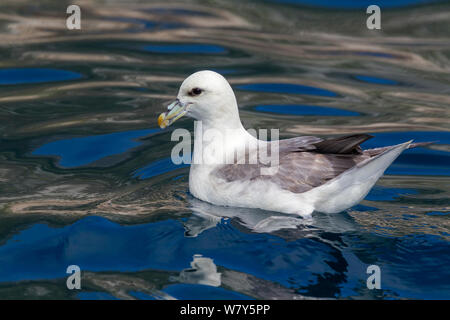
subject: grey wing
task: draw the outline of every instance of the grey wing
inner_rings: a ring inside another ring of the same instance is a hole
[[[303,136],[301,137],[297,137],[288,139],[280,140],[278,141],[280,153],[297,152],[304,151],[311,151],[316,149],[315,144],[319,143],[324,141],[324,139],[312,136]]]
[[[334,178],[340,174],[354,166],[366,156],[362,155],[354,155],[322,154],[314,152],[302,152],[298,153],[291,153],[280,158],[280,164],[276,173],[271,176],[267,175],[258,177],[261,179],[268,179],[275,183],[281,187],[295,193],[300,193],[305,192],[321,185]]]
[[[278,141],[280,145],[280,150],[295,152],[298,151],[313,151],[324,154],[360,154],[362,151],[359,145],[365,141],[373,137],[373,136],[366,134],[355,134],[351,135],[343,136],[335,138],[323,139],[311,136],[300,137]]]
[[[283,140],[279,140],[279,166],[277,171],[272,175],[265,175],[261,174],[261,169],[269,166],[262,164],[228,164],[219,168],[213,173],[229,182],[240,180],[249,180],[253,181],[260,180],[268,180],[278,185],[283,189],[296,193],[300,193],[305,192],[323,184],[349,169],[359,162],[371,156],[361,152],[358,144],[372,137],[367,135],[354,135],[326,140],[320,138],[307,136]]]

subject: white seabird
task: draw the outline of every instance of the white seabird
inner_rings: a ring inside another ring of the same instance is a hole
[[[202,200],[216,205],[253,208],[307,216],[316,211],[327,213],[341,212],[359,203],[367,194],[388,167],[405,149],[428,144],[407,142],[397,145],[373,149],[363,150],[358,146],[372,136],[365,134],[355,134],[336,138],[326,139],[310,136],[304,136],[276,141],[279,152],[279,161],[273,174],[263,174],[261,169],[269,166],[261,163],[253,164],[243,162],[251,155],[258,152],[253,146],[267,146],[276,150],[274,142],[258,140],[243,127],[240,120],[237,102],[232,88],[224,77],[214,71],[199,71],[186,78],[180,87],[176,101],[169,105],[167,111],[159,116],[158,123],[163,129],[185,115],[200,121],[201,125],[195,127],[194,149],[189,176],[189,189],[192,195]],[[235,154],[242,155],[232,163],[224,162],[224,154]],[[210,135],[206,140],[205,135],[209,130],[226,134],[226,139]]]

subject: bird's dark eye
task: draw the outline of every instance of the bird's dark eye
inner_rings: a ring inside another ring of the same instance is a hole
[[[194,88],[188,93],[192,96],[200,95],[203,91],[202,89],[198,88]]]

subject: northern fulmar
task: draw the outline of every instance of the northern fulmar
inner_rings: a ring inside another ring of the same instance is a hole
[[[189,190],[195,197],[215,205],[254,208],[306,216],[315,211],[330,213],[341,212],[359,203],[367,194],[388,167],[405,149],[428,144],[407,142],[397,145],[365,150],[361,150],[360,144],[373,136],[366,134],[355,134],[327,139],[311,136],[304,136],[274,141],[266,141],[256,138],[245,129],[240,120],[237,102],[231,86],[224,77],[216,72],[206,70],[194,73],[184,80],[179,90],[176,100],[168,106],[168,110],[159,116],[158,123],[161,128],[165,128],[185,115],[202,122],[194,128],[194,148],[189,176]],[[278,151],[278,160],[274,171],[263,172],[262,168],[271,169],[273,164],[248,161],[263,146]],[[232,155],[233,161],[224,161],[224,155]],[[207,134],[213,131],[224,135]]]

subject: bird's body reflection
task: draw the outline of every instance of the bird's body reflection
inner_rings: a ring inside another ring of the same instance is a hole
[[[311,217],[306,218],[282,213],[257,209],[232,207],[216,206],[192,197],[187,198],[193,214],[183,222],[186,237],[196,237],[204,231],[215,227],[224,219],[228,220],[239,228],[243,228],[250,232],[276,234],[284,238],[297,239],[303,237],[310,236],[318,232],[334,232],[338,233],[348,231],[355,230],[357,227],[351,218],[345,212],[337,214],[314,213]]]

